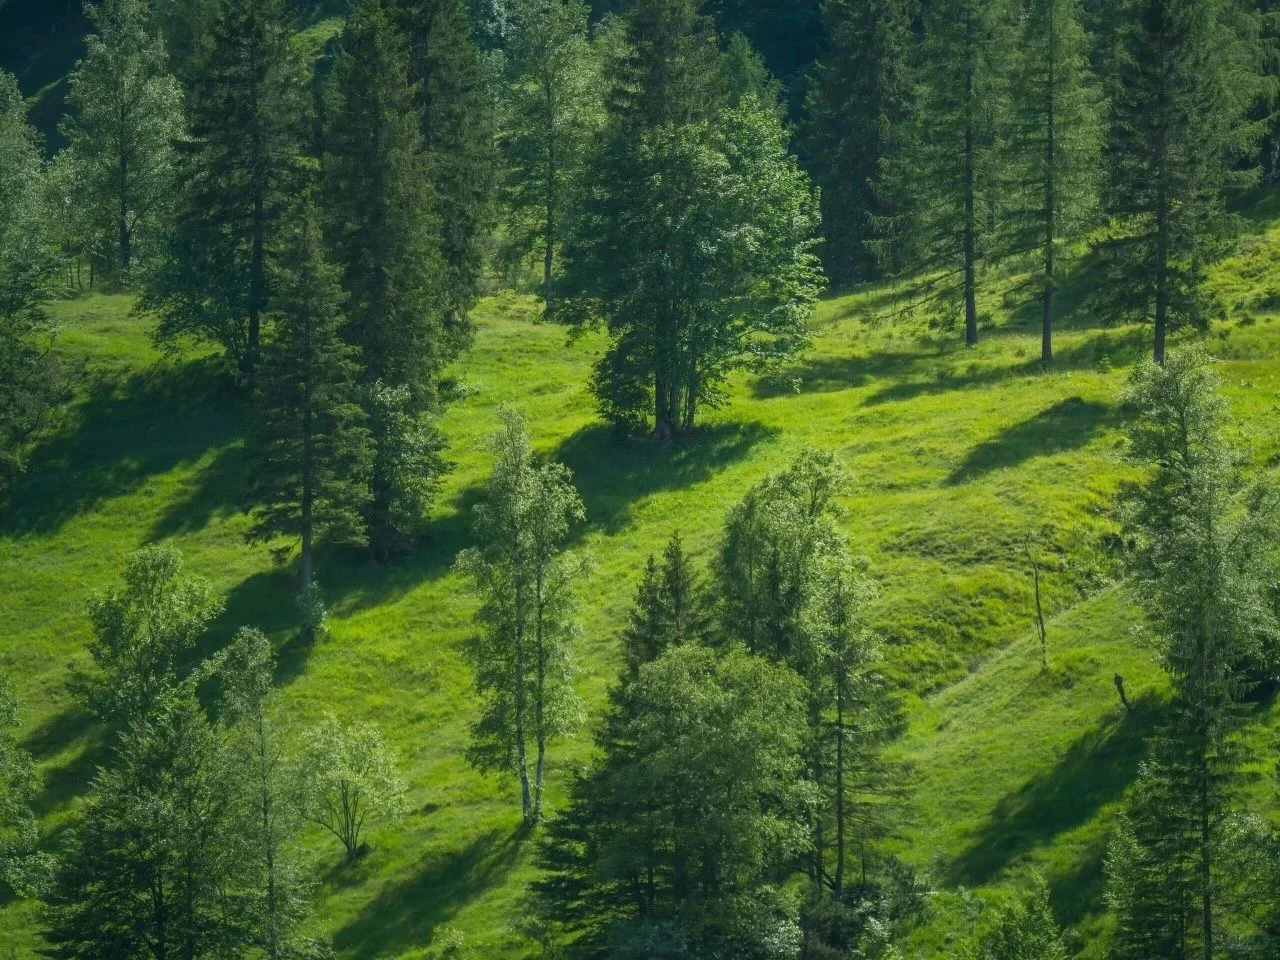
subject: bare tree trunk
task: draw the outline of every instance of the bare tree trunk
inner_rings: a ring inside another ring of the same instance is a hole
[[[964,189],[964,232],[963,245],[964,267],[964,294],[966,333],[966,345],[972,346],[977,344],[979,337],[976,304],[976,223],[975,196],[976,189],[975,148],[973,122],[970,112],[974,92],[972,71],[968,71],[965,82],[966,108],[967,112],[964,141],[965,184]]]
[[[1051,0],[1049,11],[1049,37],[1047,95],[1047,117],[1045,215],[1046,237],[1042,337],[1042,360],[1046,365],[1053,361],[1053,323],[1054,319],[1056,218],[1057,210],[1056,181],[1056,75],[1057,57],[1056,34],[1056,6]]]

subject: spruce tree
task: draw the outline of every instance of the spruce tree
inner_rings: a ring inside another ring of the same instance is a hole
[[[806,149],[822,199],[825,240],[823,255],[827,275],[839,284],[866,281],[903,268],[909,200],[885,172],[903,160],[909,147],[910,124],[915,98],[913,18],[916,0],[828,0],[823,10],[826,48],[815,67],[807,102]]]
[[[279,239],[282,222],[302,182],[298,157],[305,91],[290,43],[290,20],[283,0],[221,0],[193,69],[188,102],[189,137],[178,172],[184,186],[166,262],[153,281],[143,303],[160,311],[157,339],[166,342],[191,335],[221,345],[248,381],[256,372],[265,313],[271,309],[270,252]]]
[[[707,603],[691,561],[676,531],[664,549],[661,564],[653,554],[649,557],[622,635],[623,652],[629,677],[635,678],[643,664],[654,660],[668,647],[702,642],[709,638],[710,621]]]
[[[507,60],[509,75],[506,110],[509,118],[505,141],[507,163],[506,204],[512,215],[513,242],[520,251],[538,250],[541,254],[543,291],[547,318],[554,317],[556,267],[562,224],[575,206],[584,181],[588,146],[603,121],[602,82],[597,56],[588,36],[589,9],[583,0],[521,0],[515,6]]]
[[[493,202],[498,167],[496,109],[485,65],[475,43],[466,0],[388,0],[388,10],[409,44],[409,77],[417,92],[433,207],[440,227],[443,271],[440,295],[447,327],[459,348],[471,340],[467,315],[479,295],[486,246],[493,219]]]
[[[56,290],[57,261],[49,234],[49,213],[44,194],[47,185],[38,134],[27,121],[27,107],[13,75],[0,69],[0,485],[22,471],[29,446],[40,431],[61,395],[59,379],[49,351],[53,329],[44,307]]]
[[[1047,363],[1053,360],[1054,291],[1069,267],[1068,246],[1096,221],[1100,203],[1103,100],[1089,67],[1090,38],[1084,30],[1079,0],[1030,0],[1023,22],[1013,84],[1013,108],[1008,140],[1014,154],[1011,173],[1018,200],[1014,214],[1012,242],[1014,251],[1035,250],[1041,279],[1038,285],[1042,307],[1042,360]]]
[[[443,470],[438,434],[427,417],[438,412],[440,371],[458,352],[459,342],[447,319],[448,285],[441,249],[441,226],[421,131],[421,109],[409,77],[406,44],[381,0],[363,0],[347,23],[333,70],[328,102],[323,187],[329,239],[347,297],[347,338],[360,348],[365,405],[369,413],[376,453],[366,516],[367,537],[378,558],[409,547],[422,524]]]
[[[351,543],[364,541],[362,511],[370,496],[368,486],[372,455],[365,413],[357,401],[358,351],[341,339],[345,320],[337,269],[326,261],[317,213],[309,199],[304,199],[283,240],[276,277],[272,330],[266,342],[258,383],[256,419],[248,442],[253,463],[249,496],[253,505],[252,540],[263,541],[286,535],[300,544],[299,587],[306,591],[312,583],[315,539],[324,535]]]
[[[1108,210],[1116,224],[1103,246],[1107,262],[1107,282],[1097,301],[1097,310],[1110,318],[1154,321],[1154,358],[1163,363],[1169,329],[1182,325],[1204,326],[1219,309],[1204,286],[1205,267],[1220,253],[1235,224],[1224,203],[1229,190],[1257,181],[1257,171],[1242,170],[1236,165],[1251,149],[1258,128],[1242,121],[1259,88],[1255,49],[1242,31],[1233,0],[1125,0],[1126,17],[1119,40],[1118,61],[1108,144]]]
[[[63,133],[77,159],[84,203],[88,203],[95,232],[111,241],[113,266],[126,280],[137,257],[153,262],[168,221],[177,185],[174,146],[181,137],[183,124],[181,88],[168,71],[166,51],[162,40],[151,32],[146,0],[111,0],[87,8],[95,29],[87,40],[87,52],[71,76]]]
[[[908,193],[913,199],[913,267],[920,273],[919,296],[948,325],[958,313],[963,317],[966,344],[975,345],[979,338],[977,297],[980,271],[1000,252],[1002,161],[999,141],[1007,107],[1008,27],[1012,19],[1009,0],[958,0],[952,3],[930,3],[923,14],[925,40],[921,56],[920,91],[910,149],[900,162],[891,163],[891,189]]]

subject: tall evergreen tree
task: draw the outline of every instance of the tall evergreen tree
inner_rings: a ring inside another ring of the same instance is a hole
[[[317,214],[310,200],[304,198],[296,220],[284,235],[274,285],[273,327],[265,345],[258,381],[258,411],[249,442],[253,464],[250,492],[254,518],[250,539],[261,541],[284,535],[300,542],[299,588],[306,590],[312,584],[314,543],[317,536],[326,535],[352,542],[363,542],[362,508],[368,499],[372,455],[365,414],[356,399],[357,350],[342,341],[343,312],[337,269],[326,262]]]
[[[508,47],[509,84],[507,95],[508,129],[505,136],[508,167],[505,199],[513,217],[514,243],[523,251],[541,248],[544,299],[548,318],[554,316],[556,261],[562,226],[583,187],[588,146],[603,121],[603,85],[597,54],[590,41],[588,29],[589,8],[583,0],[521,0],[515,5],[511,41]]]
[[[651,554],[622,635],[623,653],[628,676],[634,679],[643,664],[654,660],[668,647],[705,641],[709,636],[711,625],[705,596],[689,556],[684,549],[678,531],[671,536],[663,552],[661,563]]]
[[[290,20],[283,0],[221,0],[207,40],[197,56],[188,101],[189,134],[179,172],[184,185],[167,260],[151,284],[144,303],[160,311],[157,338],[164,342],[191,335],[220,344],[249,381],[257,371],[264,315],[271,309],[269,254],[278,239],[288,205],[302,183],[298,157],[304,90],[290,42]]]
[[[175,146],[183,132],[182,95],[177,81],[169,74],[166,49],[148,22],[148,4],[143,0],[109,0],[87,8],[95,29],[87,40],[87,52],[71,76],[63,133],[77,158],[83,186],[82,201],[89,205],[95,231],[111,241],[113,266],[127,280],[136,257],[154,261],[170,214],[177,184]]]
[[[439,221],[421,131],[421,112],[409,79],[406,44],[381,0],[363,0],[347,23],[333,69],[328,104],[323,193],[330,241],[348,299],[348,338],[361,349],[362,381],[376,449],[371,494],[365,512],[368,537],[376,555],[382,557],[410,545],[426,514],[443,466],[437,454],[441,445],[433,425],[424,417],[438,411],[440,371],[457,355],[459,342],[449,328]]]
[[[920,292],[945,324],[959,314],[963,317],[966,343],[973,346],[979,337],[977,296],[980,270],[1000,252],[1002,157],[998,144],[1007,107],[1008,27],[1013,20],[1009,0],[957,0],[953,3],[930,3],[925,11],[920,92],[910,150],[891,170],[892,189],[910,193],[917,215],[912,221],[914,262],[908,265],[921,272]]]
[[[904,267],[909,199],[886,172],[902,162],[909,147],[910,121],[915,101],[915,40],[911,29],[917,0],[828,0],[824,7],[825,48],[815,68],[808,96],[806,149],[821,193],[825,239],[823,254],[827,274],[836,282],[847,283],[869,280]]]
[[[1119,956],[1219,957],[1220,933],[1242,910],[1222,894],[1233,866],[1222,857],[1229,824],[1238,804],[1238,778],[1243,746],[1239,737],[1250,673],[1274,668],[1280,630],[1270,592],[1275,579],[1276,495],[1269,487],[1255,490],[1240,503],[1239,455],[1225,440],[1226,409],[1202,355],[1193,351],[1172,355],[1164,367],[1149,363],[1136,370],[1127,399],[1135,416],[1130,438],[1132,457],[1150,472],[1128,501],[1128,517],[1136,538],[1134,590],[1175,693],[1170,715],[1152,742],[1152,759],[1142,781],[1129,800],[1128,828],[1121,830],[1112,857],[1112,899],[1118,913],[1117,952]]]
[[[27,121],[27,107],[13,75],[0,69],[0,483],[22,471],[26,452],[59,398],[58,379],[49,351],[53,328],[43,308],[53,295],[58,264],[48,235],[49,217],[43,193],[46,185],[38,135]]]
[[[1236,164],[1251,150],[1258,128],[1242,121],[1259,88],[1255,48],[1243,33],[1233,0],[1125,0],[1126,18],[1121,32],[1108,147],[1110,178],[1106,197],[1116,226],[1102,245],[1108,261],[1108,278],[1097,307],[1105,316],[1154,320],[1154,358],[1163,363],[1169,329],[1181,324],[1204,325],[1218,309],[1204,287],[1204,270],[1232,231],[1234,221],[1224,206],[1228,190],[1256,181],[1256,171],[1241,171]]]
[[[1013,246],[1016,251],[1036,250],[1042,280],[1038,285],[1042,306],[1042,361],[1053,360],[1054,293],[1068,266],[1069,244],[1096,221],[1100,202],[1103,101],[1089,67],[1090,38],[1083,28],[1079,0],[1030,0],[1023,23],[1013,87],[1013,108],[1009,141],[1015,155],[1012,172],[1019,199],[1014,217]]]
[[[570,683],[572,671],[570,643],[577,630],[575,592],[585,567],[564,550],[572,525],[584,518],[584,508],[566,468],[559,463],[538,464],[534,459],[525,421],[519,414],[507,410],[493,444],[496,458],[486,502],[476,508],[476,539],[481,545],[461,554],[457,566],[471,578],[482,603],[478,618],[481,629],[466,650],[484,706],[473,727],[470,757],[481,770],[514,770],[520,781],[523,817],[534,824],[542,817],[546,749],[550,740],[577,725],[580,706]],[[531,745],[535,754],[531,773],[528,753]]]
[[[493,218],[493,200],[497,177],[496,110],[485,66],[475,43],[466,0],[388,0],[388,10],[409,43],[409,77],[417,91],[427,167],[436,216],[442,232],[443,281],[439,292],[448,328],[458,347],[470,342],[468,314],[480,292],[485,251]]]

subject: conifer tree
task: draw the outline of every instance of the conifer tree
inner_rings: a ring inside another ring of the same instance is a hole
[[[304,91],[290,42],[290,23],[283,0],[221,0],[192,72],[193,82],[188,99],[189,141],[184,144],[179,174],[184,185],[167,260],[153,282],[143,303],[160,311],[157,338],[164,342],[191,335],[221,345],[248,381],[256,373],[265,314],[271,309],[270,252],[279,239],[282,223],[302,182],[298,160]]]
[[[162,231],[167,227],[176,187],[175,146],[183,131],[182,98],[178,82],[169,74],[164,42],[151,31],[146,0],[111,0],[87,8],[96,30],[87,38],[87,52],[71,76],[63,133],[76,156],[83,190],[82,201],[89,205],[95,231],[111,241],[113,266],[127,279],[137,257],[152,261],[159,252]]]
[[[322,534],[352,543],[364,541],[362,510],[369,497],[368,486],[372,455],[365,413],[356,400],[357,350],[342,340],[344,317],[337,269],[326,262],[317,214],[310,200],[306,198],[284,237],[274,284],[273,328],[265,346],[258,384],[258,409],[249,444],[253,463],[250,494],[254,521],[250,539],[263,541],[284,535],[300,543],[299,587],[306,591],[312,583],[314,542]]]
[[[1023,23],[1013,85],[1013,105],[1009,141],[1014,155],[1011,172],[1019,199],[1013,218],[1013,250],[1035,250],[1042,280],[1037,285],[1042,305],[1042,360],[1047,363],[1053,360],[1054,293],[1068,265],[1068,245],[1096,221],[1100,202],[1103,105],[1099,87],[1091,75],[1089,64],[1090,39],[1083,28],[1079,0],[1030,0]]]
[[[433,205],[441,233],[443,274],[440,292],[446,323],[457,347],[465,346],[471,338],[467,315],[479,295],[486,245],[493,218],[493,202],[498,166],[495,106],[484,64],[475,43],[466,0],[388,0],[388,10],[409,44],[409,78],[416,88]]]
[[[1219,930],[1241,911],[1224,893],[1233,866],[1222,857],[1230,822],[1239,805],[1238,771],[1246,756],[1239,736],[1250,675],[1275,668],[1280,630],[1270,592],[1275,579],[1277,497],[1265,486],[1246,493],[1241,504],[1240,456],[1225,439],[1226,408],[1202,354],[1192,351],[1171,355],[1164,367],[1148,362],[1134,373],[1127,400],[1135,420],[1130,434],[1131,456],[1150,472],[1127,500],[1127,516],[1135,537],[1134,590],[1175,693],[1169,715],[1152,740],[1148,771],[1129,799],[1127,828],[1121,830],[1112,857],[1111,896],[1118,913],[1117,953],[1120,957],[1218,955]]]
[[[546,749],[550,740],[577,725],[580,706],[570,682],[572,671],[570,643],[577,631],[575,591],[584,571],[583,562],[564,552],[572,525],[584,519],[584,508],[566,468],[559,463],[538,464],[534,459],[525,421],[518,413],[504,411],[503,425],[492,440],[496,458],[486,502],[476,507],[476,541],[481,545],[463,552],[457,565],[472,581],[482,604],[477,618],[481,628],[466,651],[475,675],[475,686],[483,701],[481,716],[473,723],[470,758],[482,770],[515,770],[520,782],[523,817],[534,824],[542,817]],[[536,755],[530,771],[530,746]]]
[[[58,264],[48,235],[49,217],[44,195],[46,184],[38,134],[27,121],[27,107],[14,76],[0,69],[0,484],[22,471],[30,443],[38,433],[60,396],[59,381],[49,350],[53,329],[43,307],[53,297]]]
[[[710,633],[710,622],[705,598],[691,561],[684,549],[679,534],[675,531],[664,549],[661,562],[650,554],[627,621],[622,633],[622,645],[629,676],[634,678],[642,665],[657,658],[666,648],[705,641]]]
[[[1164,362],[1167,335],[1172,326],[1205,324],[1218,310],[1203,286],[1205,265],[1219,253],[1234,224],[1224,205],[1228,190],[1256,181],[1256,171],[1242,171],[1236,164],[1251,150],[1258,127],[1242,121],[1259,88],[1255,51],[1230,0],[1126,0],[1108,145],[1109,161],[1108,209],[1116,224],[1103,245],[1109,269],[1106,283],[1096,307],[1107,317],[1154,320],[1154,359]]]
[[[588,146],[603,121],[602,80],[597,54],[590,41],[588,30],[589,9],[583,0],[522,0],[514,6],[511,41],[507,53],[509,76],[506,108],[510,123],[505,138],[507,165],[506,201],[513,217],[514,244],[523,251],[540,248],[546,316],[554,317],[556,263],[562,225],[576,201],[584,180]]]
[[[375,457],[366,515],[367,538],[380,559],[409,546],[422,524],[444,467],[438,453],[442,443],[429,417],[438,411],[440,371],[458,352],[459,342],[449,323],[439,218],[421,131],[421,109],[409,78],[406,43],[381,0],[362,0],[346,26],[331,77],[323,182],[329,239],[347,297],[348,339],[360,348],[364,397],[374,435]]]
[[[959,0],[928,5],[923,16],[925,36],[912,146],[902,160],[891,165],[892,190],[909,192],[918,215],[912,219],[914,268],[921,272],[920,293],[945,324],[959,314],[963,317],[966,344],[974,345],[979,337],[977,297],[980,271],[1000,250],[1002,163],[999,139],[1007,105],[1008,27],[1012,20],[1009,0]]]
[[[917,7],[915,0],[828,0],[823,9],[825,49],[815,67],[807,102],[808,113],[806,147],[822,197],[825,242],[823,253],[827,275],[840,284],[869,280],[904,267],[909,199],[886,172],[902,162],[909,148],[910,122],[915,101],[913,18]]]

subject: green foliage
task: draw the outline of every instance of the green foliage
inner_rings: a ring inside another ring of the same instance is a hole
[[[43,173],[38,136],[26,121],[26,106],[13,76],[0,69],[0,484],[22,471],[28,446],[43,426],[50,411],[60,396],[58,377],[49,359],[48,346],[51,328],[41,307],[52,297],[56,264],[46,233]]]
[[[684,109],[692,117],[710,109],[710,119],[669,119],[665,114],[679,105],[646,104],[642,96],[624,110],[616,108],[590,172],[591,185],[584,209],[568,241],[566,289],[575,301],[564,312],[577,325],[603,322],[611,334],[610,348],[598,365],[592,385],[606,419],[628,429],[649,421],[661,439],[693,430],[699,407],[720,405],[727,376],[737,368],[761,369],[798,353],[808,340],[808,325],[821,279],[814,250],[818,213],[808,179],[787,151],[787,136],[774,110],[748,96],[736,107],[701,104],[702,90]],[[658,58],[646,64],[636,52],[629,57],[616,97],[625,98],[649,75],[682,70],[676,52],[640,45],[637,35],[645,23],[637,11],[632,22],[633,46]],[[702,76],[714,88],[724,81],[704,66]],[[681,93],[662,89],[649,94],[656,99]],[[659,117],[653,125],[645,117],[647,109]]]
[[[369,827],[380,821],[392,821],[406,813],[406,786],[396,768],[396,762],[380,731],[368,722],[341,724],[333,714],[326,714],[324,721],[305,736],[306,747],[299,761],[301,772],[300,789],[302,808],[307,818],[331,833],[342,842],[348,863],[356,860],[365,848],[364,839]]]
[[[45,885],[52,863],[49,857],[37,850],[38,828],[32,806],[38,795],[42,785],[31,756],[18,742],[14,732],[19,723],[19,705],[9,680],[0,675],[0,884],[20,897],[40,892]]]
[[[1055,291],[1069,275],[1071,244],[1098,222],[1102,176],[1103,100],[1088,63],[1091,39],[1083,27],[1079,0],[1032,0],[1023,21],[1012,89],[1013,108],[1008,139],[1013,156],[1011,172],[1018,202],[1012,218],[1010,243],[1015,251],[1034,250],[1043,275],[1038,291],[1043,307],[1041,360],[1051,362]]]
[[[980,270],[993,264],[1000,252],[1006,159],[998,147],[1007,109],[1011,5],[1007,0],[959,0],[955,3],[929,4],[924,15],[925,43],[921,54],[920,85],[909,149],[890,168],[890,189],[912,196],[912,261],[909,266],[920,272],[919,291],[941,324],[950,328],[962,315],[967,345],[977,343],[979,321],[977,299]]]
[[[223,608],[223,601],[214,594],[206,580],[185,573],[182,555],[173,547],[146,547],[126,557],[120,585],[91,595],[87,612],[95,634],[88,646],[95,670],[77,676],[76,688],[81,699],[99,719],[124,732],[132,725],[148,723],[154,710],[162,710],[191,672],[190,656],[197,642]]]
[[[712,627],[707,598],[690,558],[684,549],[679,533],[675,531],[663,550],[661,565],[653,555],[649,557],[626,624],[620,637],[629,679],[635,680],[643,664],[653,661],[668,647],[701,642],[709,639]]]
[[[342,340],[344,317],[337,270],[325,260],[317,214],[306,199],[283,239],[273,278],[275,297],[271,331],[266,343],[257,382],[257,411],[249,441],[252,464],[250,497],[255,509],[251,539],[262,541],[284,535],[301,543],[300,589],[312,584],[313,540],[320,536],[356,543],[365,542],[364,507],[368,503],[372,455],[370,436],[356,390],[359,351]]]
[[[998,908],[989,929],[982,934],[968,955],[975,960],[1066,960],[1068,955],[1062,940],[1061,933],[1050,906],[1048,887],[1043,878],[1037,875],[1031,878],[1026,889],[1020,892],[1013,902]]]
[[[417,412],[408,385],[394,387],[378,382],[365,389],[364,397],[374,444],[373,467],[371,481],[372,497],[368,512],[370,535],[379,556],[405,553],[417,542],[448,466],[443,456],[445,441],[436,421]]]
[[[487,234],[493,219],[493,200],[498,171],[495,106],[486,76],[486,67],[474,42],[466,0],[388,0],[387,10],[409,43],[409,78],[416,89],[427,161],[427,172],[436,220],[440,227],[443,270],[439,292],[447,328],[457,348],[469,343],[471,333],[467,315],[479,297]]]
[[[1228,191],[1256,181],[1256,171],[1241,171],[1236,164],[1251,151],[1258,129],[1242,120],[1259,86],[1254,49],[1231,0],[1126,0],[1118,46],[1109,142],[1108,212],[1117,220],[1103,244],[1109,277],[1097,300],[1098,311],[1111,318],[1155,320],[1155,360],[1164,361],[1166,330],[1181,325],[1203,326],[1222,311],[1204,284],[1206,263],[1221,255],[1236,223],[1225,207]]]
[[[50,901],[47,938],[49,955],[60,958],[135,957],[175,958],[226,955],[244,946],[243,933],[237,921],[237,798],[233,758],[201,706],[190,682],[166,692],[146,714],[139,714],[121,739],[111,763],[95,776],[90,797],[72,829]]]
[[[538,252],[543,260],[543,291],[548,318],[554,316],[556,260],[563,223],[579,203],[585,181],[588,146],[603,123],[603,84],[598,53],[589,40],[588,27],[589,6],[582,0],[520,0],[514,5],[511,40],[507,50],[508,81],[505,107],[507,119],[504,141],[507,174],[504,197],[511,220],[511,244],[517,256]]]
[[[147,0],[110,0],[88,8],[96,30],[87,40],[87,52],[70,79],[68,112],[61,129],[73,154],[80,187],[76,200],[87,207],[85,215],[91,235],[100,238],[94,247],[112,252],[105,264],[127,281],[137,261],[152,265],[161,252],[162,234],[171,214],[176,186],[176,159],[174,147],[183,134],[182,95],[177,81],[168,73],[164,42],[150,31]]]
[[[190,337],[218,344],[248,379],[256,373],[264,315],[273,305],[268,262],[270,250],[280,239],[282,224],[300,185],[299,148],[304,88],[292,50],[283,0],[222,0],[192,67],[193,84],[188,96],[188,137],[178,171],[183,186],[167,255],[148,288],[145,304],[160,311],[157,342],[173,344],[178,338]]]
[[[540,465],[534,460],[524,416],[507,409],[491,444],[496,458],[489,482],[487,501],[476,506],[474,526],[478,544],[459,555],[458,570],[470,578],[482,602],[478,617],[481,628],[465,650],[482,703],[480,715],[473,724],[469,757],[481,770],[515,770],[521,784],[522,812],[526,822],[536,822],[542,816],[545,758],[548,740],[573,730],[580,722],[581,705],[571,685],[573,667],[569,649],[578,630],[576,591],[586,569],[583,561],[563,552],[573,525],[585,519],[585,510],[567,468],[556,462]],[[528,745],[535,747],[534,774],[530,784]]]
[[[620,731],[627,763],[610,763],[608,755],[574,785],[567,813],[550,826],[545,857],[552,872],[539,890],[544,907],[563,919],[586,956],[632,957],[779,958],[796,955],[801,937],[791,898],[771,884],[777,867],[804,849],[812,790],[804,778],[801,753],[804,724],[803,690],[793,673],[736,649],[724,655],[697,645],[669,649],[655,661],[643,665],[629,692],[630,712]]]
[[[889,173],[902,164],[910,146],[911,122],[916,100],[913,60],[917,49],[911,31],[917,0],[830,0],[822,7],[826,47],[815,67],[807,101],[806,152],[821,193],[825,242],[823,256],[827,274],[837,283],[864,281],[902,269],[909,244],[909,196]]]

